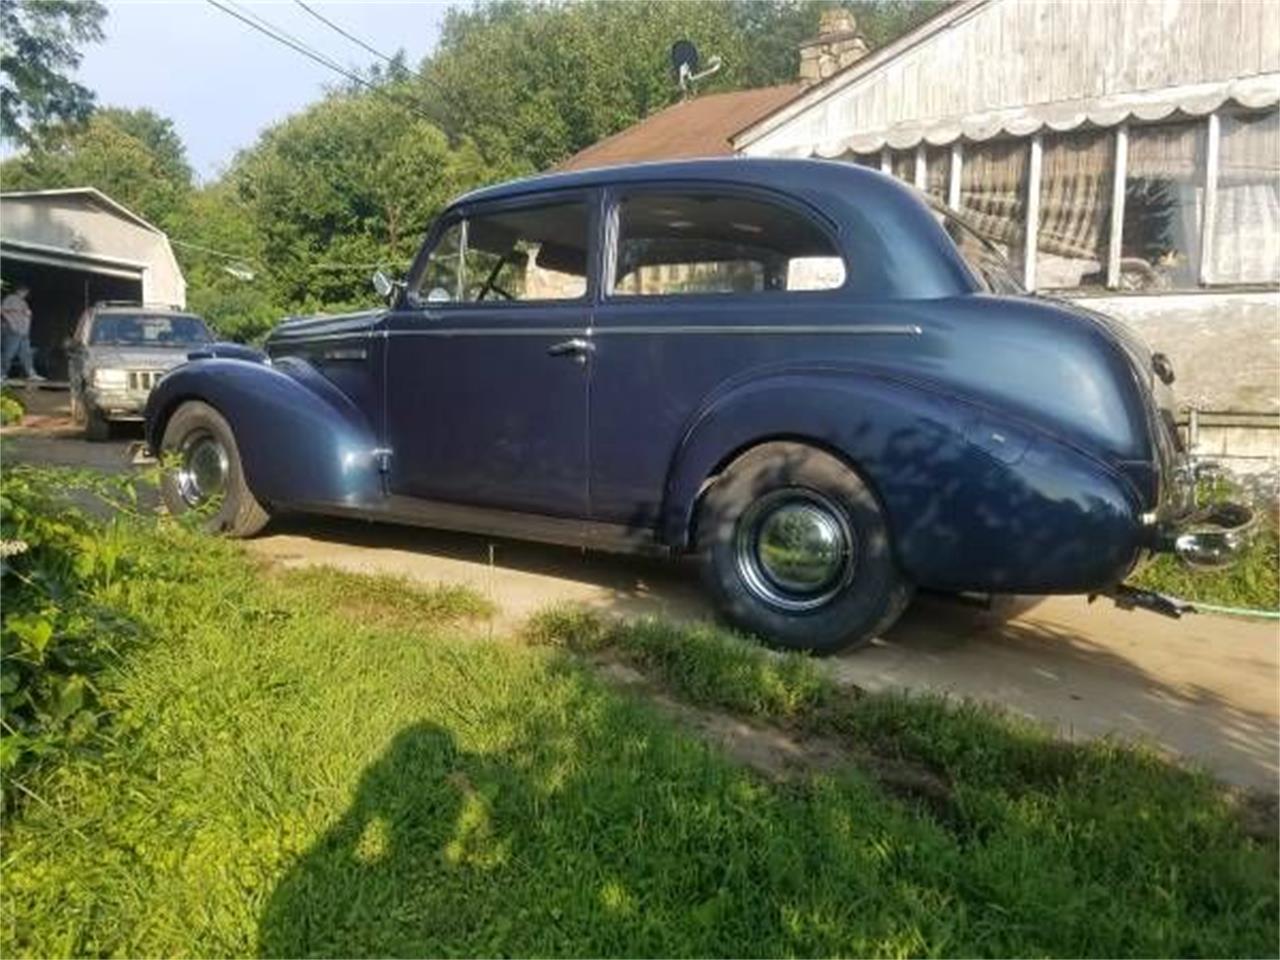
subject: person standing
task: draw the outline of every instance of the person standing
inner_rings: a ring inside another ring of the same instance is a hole
[[[30,288],[25,285],[20,285],[0,302],[0,318],[3,322],[3,329],[0,333],[0,378],[6,377],[16,355],[19,360],[28,382],[37,382],[45,379],[34,370],[30,340],[30,333],[32,313],[27,300]]]

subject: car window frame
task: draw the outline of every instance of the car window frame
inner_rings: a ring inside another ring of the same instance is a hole
[[[602,199],[604,235],[600,268],[601,280],[601,301],[620,304],[690,302],[706,303],[739,301],[779,303],[793,297],[808,300],[846,295],[853,279],[850,262],[844,246],[839,223],[813,204],[784,191],[730,181],[672,179],[619,183],[608,186]],[[735,196],[781,207],[802,217],[821,231],[842,263],[844,273],[841,285],[823,289],[757,291],[680,292],[653,294],[618,293],[615,288],[617,260],[619,249],[621,204],[637,194],[710,193]]]
[[[599,226],[600,214],[597,189],[576,187],[523,193],[512,197],[459,204],[446,210],[432,225],[406,279],[406,291],[402,307],[419,312],[442,313],[491,311],[496,309],[526,310],[560,306],[588,306],[595,302],[598,288],[599,256]],[[583,293],[579,297],[518,300],[451,301],[430,302],[410,291],[421,279],[432,254],[449,229],[460,222],[464,222],[463,233],[465,239],[467,222],[479,217],[516,210],[563,205],[575,202],[581,203],[586,213],[586,285]]]

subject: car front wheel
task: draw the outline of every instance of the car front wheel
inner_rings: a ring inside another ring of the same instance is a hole
[[[858,475],[833,455],[802,444],[776,442],[755,447],[734,461],[707,490],[699,509],[696,529],[705,582],[728,620],[780,647],[824,654],[867,642],[894,623],[911,598],[911,587],[898,570],[891,550],[889,529],[877,499]]]
[[[266,525],[270,516],[248,487],[234,435],[228,423],[214,408],[200,401],[188,401],[180,406],[167,423],[161,444],[164,469],[162,491],[166,506],[175,516],[196,512],[206,514],[204,525],[207,530],[237,537],[250,537]]]

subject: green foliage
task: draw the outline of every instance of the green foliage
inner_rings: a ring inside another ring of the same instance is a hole
[[[269,573],[233,545],[131,514],[115,525],[77,518],[73,538],[93,529],[101,543],[61,553],[73,564],[86,549],[95,555],[79,582],[99,640],[124,654],[81,676],[105,727],[88,748],[49,755],[26,779],[31,796],[3,821],[6,864],[0,942],[3,955],[1255,955],[1274,949],[1277,861],[1274,839],[1250,839],[1230,801],[1213,783],[1116,744],[1066,745],[991,710],[902,697],[854,697],[834,687],[809,660],[780,658],[718,631],[649,622],[630,626],[567,611],[538,620],[543,641],[634,660],[683,698],[847,743],[848,763],[778,781],[744,768],[637,695],[602,684],[575,654],[478,636],[465,621],[488,610],[474,594],[322,570]],[[926,802],[884,775],[892,760],[924,767],[939,787]],[[57,644],[59,633],[25,621],[17,628],[28,648]],[[66,476],[38,473],[23,481],[36,491],[67,485]],[[62,522],[49,502],[32,525]],[[68,710],[80,694],[64,689]]]
[[[365,94],[335,94],[267,131],[254,149],[242,155],[227,177],[249,211],[279,299],[295,312],[368,306],[374,299],[368,279],[376,268],[402,273],[414,255],[430,222],[449,199],[486,179],[486,171],[475,151],[464,142],[452,148],[443,134],[387,97]]]
[[[83,513],[54,499],[55,488],[79,488],[101,499],[127,508],[134,500],[133,488],[123,481],[110,481],[93,474],[60,472],[55,486],[52,473],[18,466],[0,472],[0,578],[5,599],[0,617],[0,771],[4,775],[6,792],[22,783],[22,774],[30,761],[83,742],[97,730],[102,716],[93,677],[118,655],[118,646],[134,632],[91,598],[97,593],[107,595],[121,588],[122,579],[132,572],[132,566],[122,555],[122,520],[105,526],[91,522]]]
[[[107,9],[96,0],[0,0],[0,136],[24,147],[35,146],[50,124],[81,122],[88,116],[93,104],[93,92],[66,76],[81,63],[80,46],[103,39],[101,24]]]
[[[12,391],[4,390],[0,395],[0,425],[5,426],[20,423],[25,413],[25,409],[21,401]]]
[[[732,3],[679,3],[662,0],[583,0],[579,2],[508,2],[450,9],[437,52],[422,65],[418,97],[452,139],[471,138],[490,164],[519,174],[541,170],[674,102],[680,96],[668,61],[671,45],[682,37],[693,40],[706,57],[721,56],[723,67],[698,87],[705,93],[796,82],[798,71],[798,44],[817,35],[820,12],[833,4],[819,0],[744,0]],[[898,0],[858,0],[841,4],[853,10],[872,46],[887,42],[939,10],[945,3]]]
[[[163,229],[172,229],[191,191],[191,172],[186,163],[185,152],[171,122],[146,109],[132,111],[115,108],[94,112],[85,125],[63,125],[47,131],[41,144],[0,163],[0,175],[6,190],[41,189],[92,186]]]

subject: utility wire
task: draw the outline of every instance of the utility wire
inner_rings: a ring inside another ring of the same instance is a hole
[[[434,122],[428,114],[393,96],[379,86],[348,70],[262,18],[239,10],[218,0],[206,0],[210,5],[242,22],[257,31],[289,47],[297,52],[339,74],[354,83],[385,99],[429,123]]]
[[[329,19],[302,0],[295,0],[296,4],[313,17],[370,53],[380,58],[389,64],[395,65],[397,60],[388,56],[351,33]]]

